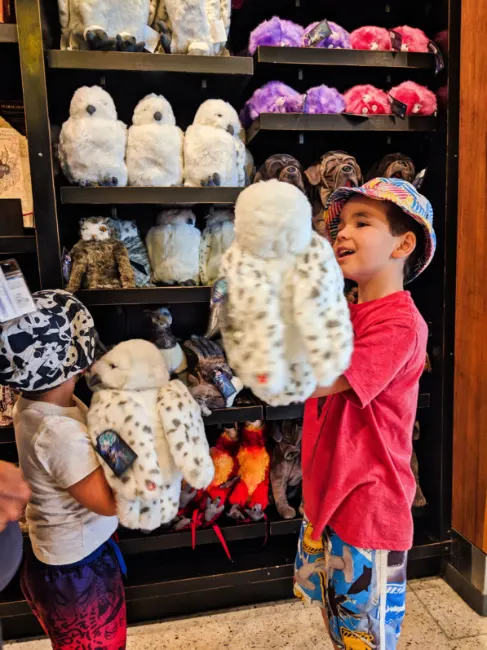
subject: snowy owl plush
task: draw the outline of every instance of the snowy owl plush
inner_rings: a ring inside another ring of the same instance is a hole
[[[199,407],[183,384],[177,380],[171,381],[163,359],[154,344],[143,340],[130,340],[117,345],[92,366],[87,375],[87,383],[94,392],[88,415],[88,431],[93,445],[103,460],[102,465],[107,479],[115,495],[120,523],[127,527],[150,531],[174,519],[178,510],[182,478],[195,489],[203,489],[213,480],[214,469]]]
[[[200,250],[200,280],[202,285],[212,285],[220,276],[219,271],[222,257],[225,252],[230,246],[234,239],[234,211],[230,209],[214,209],[206,216],[206,226],[202,234]]]
[[[124,161],[127,137],[127,126],[117,119],[117,113],[113,100],[109,94],[99,86],[83,86],[76,90],[71,101],[69,119],[62,124],[58,149],[59,160],[63,173],[69,182],[86,186],[92,185],[123,186],[127,185],[127,169]]]
[[[245,176],[246,153],[244,144],[239,136],[242,127],[237,113],[229,103],[215,98],[204,102],[199,108],[195,116],[193,124],[186,130],[184,145],[184,159],[185,167],[184,171],[185,185],[190,187],[211,186],[233,187],[244,186],[242,180]]]
[[[190,286],[199,284],[199,254],[201,235],[200,231],[196,228],[196,217],[190,209],[169,209],[161,212],[157,218],[156,225],[148,231],[146,242],[153,273],[153,281],[158,284],[167,285],[185,285]]]
[[[142,99],[136,106],[133,117],[133,125],[129,128],[126,157],[129,185],[134,186],[165,187],[182,185],[183,177],[183,144],[184,138],[182,130],[177,127],[172,107],[163,96],[152,93]]]
[[[241,193],[236,203],[235,240],[223,257],[220,271],[229,286],[221,327],[225,349],[229,363],[240,378],[257,396],[272,405],[283,405],[307,399],[318,386],[330,386],[349,365],[353,344],[353,334],[344,291],[344,280],[330,244],[316,233],[312,232],[311,207],[305,195],[294,185],[274,180],[253,184]]]

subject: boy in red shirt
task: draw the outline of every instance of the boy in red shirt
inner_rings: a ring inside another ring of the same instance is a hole
[[[358,301],[350,309],[355,338],[354,351],[350,367],[331,387],[318,389],[306,404],[302,440],[303,485],[305,517],[298,546],[295,573],[295,594],[302,599],[319,605],[335,648],[346,650],[395,650],[405,612],[407,550],[412,546],[413,526],[411,510],[416,488],[410,465],[412,450],[412,434],[417,405],[419,383],[426,357],[427,326],[404,286],[422,272],[432,259],[436,244],[431,203],[404,180],[376,178],[359,188],[341,188],[330,197],[325,226],[345,277],[358,284]]]

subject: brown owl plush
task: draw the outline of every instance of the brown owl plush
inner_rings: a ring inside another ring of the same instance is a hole
[[[113,232],[110,219],[102,217],[90,217],[80,221],[80,232],[81,238],[71,251],[72,263],[72,268],[67,290],[73,293],[81,289],[98,289],[131,288],[135,287],[135,278],[126,247],[121,241],[113,238]]]
[[[388,178],[399,178],[412,183],[416,175],[415,166],[413,160],[405,154],[399,153],[393,153],[386,155],[370,169],[367,175],[367,181],[377,177]]]

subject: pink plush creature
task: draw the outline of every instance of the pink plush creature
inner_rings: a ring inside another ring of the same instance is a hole
[[[435,113],[437,109],[437,99],[435,94],[427,88],[411,81],[406,81],[395,87],[390,90],[390,96],[407,105],[406,115],[431,115]]]
[[[348,113],[366,116],[380,115],[387,114],[391,114],[391,110],[389,98],[385,92],[369,84],[364,85],[357,85],[345,92],[344,96],[346,104],[346,112]]]
[[[395,27],[393,31],[394,31],[401,35],[402,39],[402,43],[401,50],[411,52],[420,52],[427,53],[429,50],[429,40],[425,33],[420,29],[407,26]]]
[[[392,48],[390,35],[388,30],[384,28],[375,26],[364,26],[353,31],[350,35],[350,42],[353,49],[357,50],[390,51]]]

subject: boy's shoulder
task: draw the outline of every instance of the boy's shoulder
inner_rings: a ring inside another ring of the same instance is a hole
[[[364,309],[358,310],[356,305],[351,307],[351,318],[353,323],[358,323],[362,325],[360,329],[365,331],[372,326],[377,325],[381,325],[385,327],[395,327],[410,328],[412,333],[422,336],[427,335],[428,328],[424,319],[408,291],[403,291],[369,303],[363,303]]]

